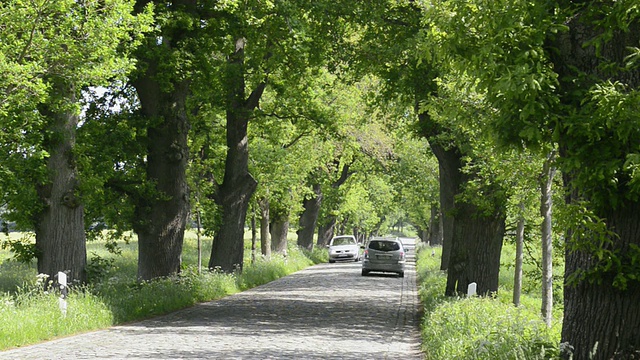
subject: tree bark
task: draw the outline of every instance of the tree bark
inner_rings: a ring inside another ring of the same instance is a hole
[[[498,209],[488,216],[473,204],[457,202],[456,207],[456,223],[452,240],[451,254],[447,276],[445,295],[454,296],[466,294],[468,285],[474,281],[477,285],[477,294],[482,296],[497,292],[499,279],[500,257],[505,226],[505,218],[504,213]]]
[[[196,207],[196,214],[197,236],[197,264],[198,274],[200,274],[202,270],[202,239],[201,235],[202,225],[201,211],[199,205],[199,196],[197,193],[196,198],[196,203],[198,204]]]
[[[289,224],[289,219],[288,215],[283,215],[275,218],[272,223],[271,232],[272,239],[271,246],[272,251],[282,254],[286,254],[287,252]]]
[[[327,223],[318,227],[318,232],[317,245],[320,247],[325,247],[329,245],[331,239],[334,235],[334,231],[337,220],[335,216],[331,216],[327,219]]]
[[[578,181],[577,172],[593,172],[594,160],[607,161],[580,157],[591,146],[567,131],[559,134],[560,158],[583,162],[581,167],[571,171],[563,171],[564,183],[568,188],[568,203],[587,200],[592,211],[605,222],[608,231],[615,233],[604,245],[596,234],[591,238],[580,238],[570,231],[566,235],[564,302],[564,315],[561,341],[571,347],[573,359],[590,359],[599,360],[640,358],[640,281],[630,280],[624,289],[613,285],[614,276],[622,275],[621,269],[637,269],[637,259],[632,259],[633,249],[640,245],[640,203],[630,185],[628,171],[621,166],[628,154],[635,153],[639,137],[618,140],[619,149],[599,148],[600,154],[609,155],[610,164],[621,164],[614,177],[588,183]],[[614,2],[590,2],[582,3],[581,10],[572,15],[565,24],[568,30],[549,38],[549,51],[554,68],[558,75],[562,105],[566,111],[564,121],[572,120],[572,113],[581,115],[580,121],[588,121],[591,114],[585,114],[584,104],[586,91],[599,82],[620,82],[632,90],[640,88],[640,70],[636,67],[619,71],[611,64],[625,67],[629,47],[637,47],[640,40],[640,21],[636,18],[621,20],[616,25],[629,21],[622,29],[602,28],[600,18],[590,18],[590,10],[610,8],[616,10]],[[615,256],[616,271],[606,272],[602,269],[598,281],[581,280],[574,284],[566,281],[581,271],[593,269],[596,257],[593,250],[571,248],[572,241],[589,242],[600,251],[611,251]],[[608,38],[597,49],[591,41],[606,31],[610,31]],[[613,137],[616,133],[615,129],[601,129],[607,132],[597,134],[600,137]]]
[[[244,232],[247,208],[251,196],[257,185],[254,179],[247,173],[248,177],[240,184],[232,189],[221,191],[224,196],[219,203],[222,215],[222,224],[219,231],[214,236],[211,255],[209,265],[209,269],[219,269],[228,273],[242,270],[244,257]]]
[[[309,251],[313,250],[313,239],[315,232],[319,213],[322,201],[322,193],[320,184],[313,184],[313,191],[314,195],[310,199],[305,198],[303,202],[303,211],[299,220],[299,227],[297,231],[298,238],[297,239],[297,245]]]
[[[442,233],[442,216],[439,207],[437,203],[431,205],[431,217],[429,223],[429,228],[427,238],[423,240],[427,240],[430,246],[439,246],[443,244]]]
[[[500,259],[506,216],[505,203],[495,185],[485,187],[484,196],[491,199],[492,209],[480,209],[473,204],[455,199],[463,190],[463,186],[473,174],[462,174],[463,163],[461,150],[453,144],[442,144],[439,139],[440,135],[447,134],[448,130],[433,120],[427,112],[420,112],[420,101],[427,99],[435,90],[435,82],[417,89],[416,105],[421,135],[428,139],[431,148],[439,163],[440,203],[443,222],[443,250],[440,269],[448,271],[445,295],[454,296],[466,293],[468,285],[472,282],[477,283],[477,294],[484,295],[498,291]],[[433,79],[432,75],[426,72],[427,79]]]
[[[260,224],[260,232],[261,254],[266,257],[271,257],[272,241],[270,231],[270,221],[271,223],[269,208],[269,200],[266,198],[264,198],[259,201],[260,211],[261,211]]]
[[[456,148],[446,149],[434,142],[430,142],[431,147],[438,160],[439,166],[440,200],[440,206],[443,224],[441,270],[446,270],[449,268],[450,256],[452,249],[453,234],[456,220],[455,207],[455,196],[460,193],[462,181],[461,165],[461,155]]]
[[[38,195],[43,206],[41,212],[36,215],[35,231],[36,235],[36,248],[39,273],[46,274],[53,280],[55,275],[60,271],[67,272],[68,282],[81,283],[86,282],[86,241],[84,229],[84,208],[78,193],[78,171],[74,155],[78,115],[70,111],[57,112],[50,108],[43,108],[41,112],[47,117],[51,124],[50,129],[51,133],[46,145],[49,155],[46,164],[49,176],[48,183],[38,188]],[[61,83],[53,83],[53,89],[54,93],[52,98],[60,99],[65,102],[76,103],[75,90]]]
[[[226,126],[226,140],[228,148],[225,164],[225,172],[223,182],[215,195],[215,201],[219,206],[222,213],[222,220],[219,230],[214,237],[209,265],[209,268],[219,268],[227,273],[242,269],[244,253],[244,228],[249,201],[258,184],[248,171],[249,153],[247,131],[249,120],[252,112],[257,107],[267,83],[260,83],[247,99],[245,95],[245,82],[244,53],[245,39],[238,36],[235,40],[235,52],[229,59],[226,77],[227,101]]]
[[[135,218],[133,229],[138,236],[138,278],[143,280],[172,275],[180,271],[182,249],[185,229],[189,217],[190,209],[186,170],[188,161],[188,149],[187,138],[190,127],[186,109],[190,88],[189,80],[168,75],[160,68],[165,66],[165,56],[177,47],[181,36],[188,34],[184,29],[162,28],[163,33],[172,34],[163,37],[163,42],[159,44],[156,36],[148,38],[145,46],[141,47],[138,54],[140,71],[132,82],[137,92],[141,107],[140,112],[152,124],[147,130],[146,180],[154,186],[154,194],[139,194],[135,201]],[[177,1],[175,5],[181,5],[190,12],[195,12],[194,4],[191,0]],[[139,12],[149,2],[140,0],[136,4],[136,8]],[[169,81],[170,86],[165,85]]]
[[[543,219],[541,226],[542,248],[542,297],[541,314],[547,326],[551,327],[553,304],[553,266],[552,262],[553,258],[552,225],[552,185],[556,170],[553,163],[555,156],[552,152],[544,163],[542,175],[540,179],[541,193],[540,215]]]
[[[596,349],[593,359],[635,359],[640,357],[640,284],[637,280],[629,282],[625,291],[613,286],[613,278],[616,274],[608,274],[600,283],[584,280],[576,284],[564,284],[564,314],[562,334],[562,342],[573,346],[573,359],[590,359],[590,354]],[[640,202],[628,202],[617,208],[598,215],[607,218],[608,229],[615,230],[617,236],[612,238],[612,245],[623,254],[629,249],[631,244],[640,245]],[[593,256],[587,252],[566,250],[565,279],[580,270],[590,268],[593,264]],[[622,259],[627,263],[631,259]]]
[[[251,264],[255,263],[256,259],[256,245],[257,241],[256,222],[256,218],[255,211],[252,211],[251,218]]]
[[[525,227],[525,221],[524,214],[525,208],[524,203],[520,203],[519,206],[521,213],[518,219],[516,234],[516,249],[515,268],[514,279],[513,302],[516,307],[520,305],[520,301],[522,288],[523,264],[524,233]]]
[[[162,195],[151,198],[141,199],[136,208],[136,222],[134,229],[138,236],[139,253],[138,258],[138,278],[146,280],[178,273],[180,269],[182,248],[185,228],[189,215],[189,201],[186,175],[187,159],[187,134],[188,122],[185,116],[175,116],[165,113],[163,125],[148,130],[147,179],[155,184],[156,191]]]
[[[429,239],[430,237],[430,230],[429,228],[425,229],[420,228],[416,228],[417,234],[420,241],[425,244],[429,244],[431,247]]]
[[[186,112],[186,102],[189,91],[187,82],[176,83],[170,92],[163,92],[156,78],[157,63],[150,63],[147,72],[134,82],[141,104],[141,112],[144,116],[157,124],[147,129],[147,152],[146,171],[147,181],[154,184],[156,194],[137,199],[135,211],[136,220],[133,227],[138,237],[138,278],[143,280],[172,275],[180,271],[182,249],[185,229],[190,210],[186,172],[188,153],[187,137],[190,126]]]
[[[441,211],[439,211],[438,216],[439,216],[438,227],[438,234],[439,232],[438,240],[441,246],[444,242],[444,238],[443,240],[444,234],[444,226],[443,215]]]

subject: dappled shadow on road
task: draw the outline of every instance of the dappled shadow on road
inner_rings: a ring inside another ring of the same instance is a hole
[[[344,325],[356,329],[366,318],[369,327],[376,318],[387,319],[397,310],[403,279],[391,274],[372,274],[363,278],[359,272],[360,268],[345,264],[332,264],[328,266],[319,266],[311,272],[300,272],[259,287],[216,301],[202,304],[164,316],[139,323],[141,326],[160,327],[167,325],[171,327],[186,324],[190,326],[207,326],[214,322],[220,325],[227,323],[233,326],[241,323],[249,325],[256,323],[260,326],[276,325],[284,330],[329,327]]]
[[[318,265],[244,292],[144,321],[115,327],[105,331],[94,332],[0,353],[0,359],[123,359],[333,359],[422,359],[416,313],[415,272],[413,265],[408,266],[405,279],[387,274],[361,276],[361,263],[335,263]]]
[[[296,282],[295,286],[298,290],[305,289],[330,288],[333,290],[342,290],[347,291],[360,288],[372,289],[376,288],[381,289],[387,288],[395,283],[400,284],[403,280],[394,273],[371,272],[365,278],[361,274],[361,263],[336,263],[334,264],[322,264],[314,266],[312,270],[304,271],[299,272],[275,281],[278,282],[287,282],[294,281],[296,277],[304,276],[307,281],[301,282]],[[271,283],[267,284],[271,291],[280,291],[278,290],[290,291],[291,289],[285,286],[275,286]],[[406,272],[415,271],[415,267],[412,263],[408,263],[406,267]],[[388,278],[391,283],[379,279],[381,278]],[[375,280],[367,280],[372,277]]]
[[[307,360],[324,359],[328,360],[349,359],[389,359],[385,351],[381,350],[376,352],[356,352],[352,351],[348,348],[335,348],[327,351],[320,349],[316,351],[309,349],[297,349],[293,350],[279,349],[272,351],[252,351],[250,348],[239,352],[237,349],[229,350],[217,347],[213,342],[210,350],[204,350],[200,349],[192,351],[184,350],[169,350],[150,353],[140,353],[132,352],[126,358],[145,359],[222,359],[226,360],[231,359],[303,359]]]
[[[134,340],[137,335],[146,335],[150,332],[159,336],[171,335],[177,341],[190,339],[195,336],[211,338],[211,350],[203,354],[201,349],[193,353],[175,353],[165,357],[190,358],[300,358],[308,359],[383,358],[397,325],[398,312],[402,294],[403,279],[394,275],[380,274],[363,277],[360,273],[360,263],[338,263],[334,264],[322,264],[245,292],[216,301],[202,304],[161,317],[113,329]],[[225,354],[226,347],[235,349],[232,354]]]

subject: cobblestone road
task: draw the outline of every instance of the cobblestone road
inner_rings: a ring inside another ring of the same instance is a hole
[[[365,277],[360,276],[360,263],[336,263],[317,265],[262,286],[220,300],[202,304],[164,316],[145,321],[60,339],[0,353],[0,359],[417,359],[421,359],[418,323],[418,304],[414,263],[409,263],[404,279],[393,275],[375,274]]]

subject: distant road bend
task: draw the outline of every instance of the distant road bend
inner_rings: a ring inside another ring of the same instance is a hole
[[[413,256],[409,257],[404,279],[390,274],[372,274],[366,277],[360,276],[361,264],[354,262],[317,265],[267,284],[220,300],[202,304],[167,315],[144,321],[65,338],[0,353],[0,359],[231,359],[423,359],[420,347],[417,289]]]

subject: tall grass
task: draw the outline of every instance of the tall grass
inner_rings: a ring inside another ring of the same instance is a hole
[[[315,263],[327,261],[326,250],[319,249],[309,253],[299,249],[291,242],[286,256],[274,254],[269,260],[260,256],[252,264],[250,251],[245,252],[245,264],[242,272],[233,274],[204,270],[199,272],[197,268],[197,253],[195,235],[191,232],[185,239],[183,254],[184,267],[179,275],[150,281],[140,282],[136,280],[137,246],[135,241],[119,244],[121,255],[115,255],[106,251],[101,242],[88,243],[88,257],[93,259],[94,280],[84,287],[73,289],[67,297],[67,311],[65,316],[60,309],[58,295],[44,291],[44,286],[36,275],[35,264],[25,265],[9,260],[6,252],[0,252],[0,350],[26,345],[61,336],[108,327],[117,324],[164,314],[202,302],[213,300],[268,282],[302,269]],[[204,241],[203,262],[206,266],[210,249],[210,239]],[[248,249],[251,243],[246,240]]]
[[[13,293],[5,293],[0,296],[0,350],[16,346],[33,343],[42,340],[110,326],[113,322],[113,316],[106,305],[99,296],[88,291],[76,290],[71,291],[67,298],[67,313],[63,314],[59,305],[60,297],[56,294],[43,291],[44,285],[37,281],[22,287]]]
[[[274,255],[269,259],[260,257],[251,265],[243,270],[238,276],[237,281],[238,287],[242,290],[254,287],[290,274],[292,272],[305,268],[313,264],[312,260],[304,255],[302,251],[297,248],[291,247],[285,256],[278,254]]]
[[[561,324],[557,320],[551,328],[547,328],[540,316],[541,301],[537,291],[525,292],[522,296],[521,307],[512,306],[509,289],[513,290],[512,277],[506,275],[501,281],[511,281],[511,283],[502,283],[497,297],[489,298],[474,297],[468,298],[453,298],[443,296],[446,283],[446,274],[439,270],[441,248],[420,249],[418,256],[419,293],[425,310],[422,327],[423,348],[427,359],[447,360],[452,359],[485,359],[489,360],[512,359],[557,359]]]

